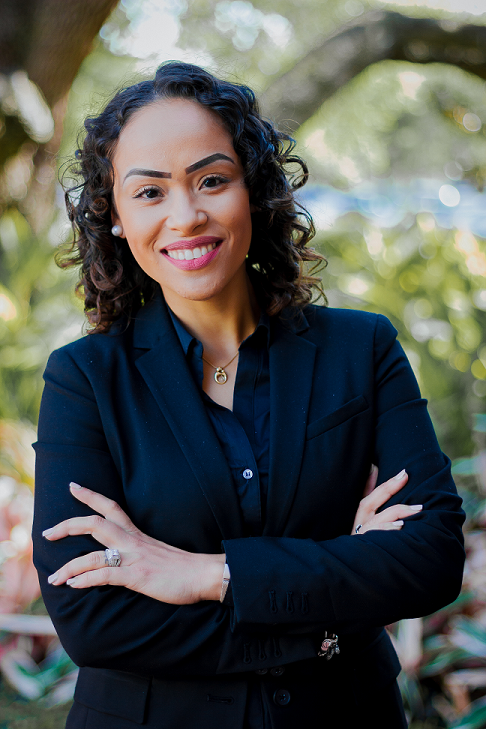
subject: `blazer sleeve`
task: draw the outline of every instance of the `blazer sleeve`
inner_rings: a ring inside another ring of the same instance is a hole
[[[374,338],[374,435],[375,451],[371,461],[378,465],[380,482],[384,482],[405,468],[410,476],[407,485],[384,506],[400,503],[423,504],[423,511],[406,520],[400,531],[370,531],[358,536],[345,535],[326,541],[280,537],[267,537],[227,540],[224,545],[230,570],[236,623],[240,625],[263,624],[308,625],[320,623],[343,633],[373,626],[386,625],[398,620],[429,614],[455,599],[461,587],[464,553],[461,527],[464,517],[450,471],[450,462],[441,452],[428,414],[411,367],[396,337],[396,330],[385,317],[377,316]],[[306,610],[287,611],[286,606],[288,595],[306,595]]]
[[[256,639],[234,625],[231,608],[212,601],[183,606],[170,605],[121,587],[107,586],[78,590],[65,586],[48,585],[47,577],[72,558],[103,548],[90,535],[74,536],[54,542],[43,539],[42,531],[67,518],[94,513],[70,494],[68,485],[72,481],[87,485],[124,506],[121,477],[108,448],[103,421],[89,381],[77,365],[68,347],[51,354],[44,376],[46,382],[41,405],[36,453],[36,479],[33,533],[34,557],[44,601],[65,649],[77,665],[121,670],[160,678],[224,674],[252,670],[251,655],[266,653]],[[282,636],[259,662],[259,668],[301,660],[316,656],[318,644],[314,636]]]

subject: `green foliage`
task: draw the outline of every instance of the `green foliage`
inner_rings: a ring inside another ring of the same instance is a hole
[[[444,166],[455,161],[459,179],[463,177],[482,187],[486,168],[486,135],[484,123],[478,130],[467,121],[474,119],[486,121],[485,81],[459,69],[438,64],[420,65],[404,62],[384,61],[368,68],[326,102],[316,114],[298,130],[298,138],[305,146],[313,177],[339,187],[347,187],[371,176],[387,177],[391,174],[402,179],[418,176],[444,178]]]
[[[52,348],[60,345],[79,334],[81,329],[81,318],[75,307],[72,295],[69,291],[73,285],[73,276],[60,271],[53,262],[55,246],[64,232],[58,227],[62,220],[53,210],[54,223],[44,237],[36,237],[22,214],[16,208],[10,208],[0,218],[0,419],[27,419],[36,423],[40,397],[43,367]]]
[[[476,442],[475,458],[455,460],[452,470],[456,478],[460,495],[464,497],[467,516],[465,529],[466,557],[465,579],[461,594],[453,603],[423,619],[405,620],[391,627],[392,636],[401,659],[403,670],[399,680],[412,729],[430,729],[441,726],[450,729],[481,729],[486,723],[486,585],[484,568],[486,509],[486,481],[485,418],[481,413],[472,432]],[[464,468],[466,460],[469,467]]]
[[[485,284],[484,275],[480,275],[482,261],[486,271],[486,244],[470,234],[440,229],[430,214],[421,214],[392,229],[376,229],[362,215],[351,213],[338,219],[330,230],[320,232],[317,239],[319,247],[330,261],[323,278],[325,289],[332,305],[370,310],[388,316],[399,331],[399,338],[414,368],[424,395],[429,399],[434,422],[443,448],[454,458],[471,451],[471,412],[482,410],[486,391],[486,314],[482,301]]]
[[[456,460],[454,467],[468,515],[468,579],[457,602],[424,620],[422,652],[418,663],[405,671],[402,686],[415,729],[445,726],[467,729],[486,726],[485,684],[467,684],[467,706],[460,716],[461,696],[453,691],[464,670],[479,671],[486,667],[485,599],[481,556],[486,549],[481,533],[485,523],[486,455],[484,450],[486,379],[486,243],[468,232],[441,228],[430,212],[406,217],[396,228],[378,228],[357,212],[350,212],[319,232],[315,243],[330,261],[323,280],[331,305],[367,309],[387,315],[395,325],[430,407],[441,445]],[[364,179],[396,177],[413,183],[419,176],[433,177],[443,181],[465,179],[481,189],[486,177],[486,100],[484,82],[453,67],[416,65],[386,61],[369,68],[334,96],[297,132],[301,154],[309,159],[313,181],[348,188]],[[50,211],[48,230],[34,235],[20,204],[3,212],[0,218],[0,418],[36,420],[42,384],[41,375],[49,351],[81,334],[81,308],[72,295],[76,274],[58,270],[52,260],[57,245],[70,238],[61,204]],[[180,22],[179,46],[188,60],[207,65],[251,85],[259,93],[347,21],[382,4],[370,0],[343,2],[339,0],[283,0],[276,5],[272,0],[178,0],[171,5],[175,24]],[[123,0],[103,29],[92,55],[87,57],[71,90],[59,163],[61,168],[71,156],[85,115],[97,112],[115,88],[150,73],[167,55],[134,59],[125,53],[138,22],[155,8],[155,3]],[[35,702],[26,703],[4,686],[0,687],[0,713],[2,726],[13,728],[57,729],[64,725],[67,707],[49,709]],[[406,5],[406,13],[454,19],[454,14]],[[483,123],[475,132],[464,123],[468,113]],[[397,628],[397,641],[406,632]]]

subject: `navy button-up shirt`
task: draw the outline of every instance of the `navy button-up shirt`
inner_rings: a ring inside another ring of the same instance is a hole
[[[262,534],[265,516],[269,472],[270,406],[269,348],[271,340],[271,327],[268,315],[262,314],[256,330],[240,345],[232,411],[216,403],[202,390],[203,376],[203,344],[190,334],[173,312],[169,309],[173,323],[194,378],[200,390],[206,410],[230,468],[242,513],[246,536],[258,536]],[[258,682],[250,684],[244,729],[270,729],[271,722],[264,704],[261,687]],[[233,606],[231,581],[223,604]]]
[[[203,344],[190,334],[173,312],[168,309],[193,376],[200,390],[206,410],[230,468],[242,513],[246,536],[258,536],[262,534],[265,515],[269,468],[269,434],[270,388],[268,350],[270,339],[270,319],[264,312],[255,331],[240,345],[232,411],[216,403],[202,390],[203,376]]]

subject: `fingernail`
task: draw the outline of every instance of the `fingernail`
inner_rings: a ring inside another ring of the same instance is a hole
[[[76,583],[76,579],[75,577],[73,578],[69,578],[66,582],[67,584],[71,586]]]
[[[44,537],[48,536],[53,533],[54,529],[55,528],[50,528],[48,529],[47,529],[42,532],[42,536]]]
[[[411,505],[410,508],[411,510],[418,511],[422,510],[423,506],[424,505]]]
[[[403,469],[394,477],[396,479],[394,480],[399,480],[404,477],[405,473],[406,475],[406,471],[407,470]]]
[[[82,489],[82,486],[74,482],[70,482],[69,487],[74,490],[78,490]]]
[[[49,584],[51,584],[58,579],[58,572],[56,572],[48,577],[47,580]]]
[[[370,476],[377,468],[378,467],[374,464],[371,464],[370,471]]]
[[[399,520],[392,522],[393,525],[398,526],[402,526],[404,523],[404,521],[402,520]]]

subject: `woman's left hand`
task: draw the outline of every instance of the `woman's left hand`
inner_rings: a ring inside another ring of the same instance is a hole
[[[115,567],[105,565],[105,551],[95,551],[70,561],[48,578],[49,584],[58,585],[66,583],[75,588],[85,588],[104,585],[123,586],[163,602],[179,605],[196,603],[202,600],[219,600],[225,559],[225,554],[200,554],[184,551],[152,538],[141,532],[117,503],[100,494],[72,483],[70,487],[71,494],[95,511],[96,515],[68,519],[43,532],[45,538],[52,541],[75,535],[89,534],[106,547],[119,550],[122,565]]]
[[[400,530],[404,524],[404,519],[417,514],[422,509],[422,505],[415,505],[397,504],[387,508],[380,512],[378,510],[394,495],[404,487],[408,480],[408,475],[404,469],[394,477],[376,487],[378,472],[377,466],[373,466],[366,484],[365,489],[356,514],[351,534],[363,534],[368,531],[375,530]]]

